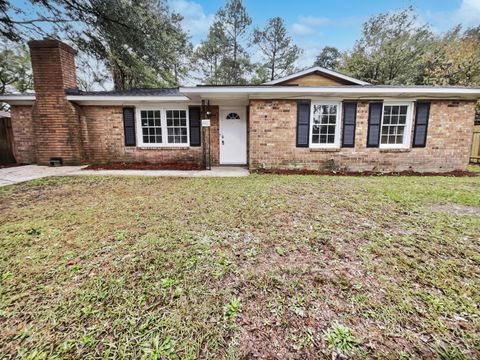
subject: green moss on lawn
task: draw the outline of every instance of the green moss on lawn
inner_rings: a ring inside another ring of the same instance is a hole
[[[324,334],[338,323],[349,328],[354,339],[353,357],[480,357],[480,254],[480,178],[422,177],[338,177],[253,175],[246,178],[202,179],[107,177],[47,178],[0,189],[0,352],[7,357],[38,358],[168,358],[172,359],[270,357],[274,356],[311,358],[328,357],[333,351]]]

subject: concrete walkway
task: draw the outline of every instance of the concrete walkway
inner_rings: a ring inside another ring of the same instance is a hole
[[[219,167],[214,167],[210,170],[82,170],[71,173],[68,175],[99,175],[122,176],[136,176],[183,177],[242,177],[250,175],[248,169],[241,167],[236,167],[230,166],[226,167],[218,166]]]
[[[212,167],[212,170],[185,171],[181,170],[81,170],[84,166],[71,166],[53,167],[33,165],[25,165],[0,169],[0,186],[4,186],[36,179],[52,176],[83,176],[90,175],[113,176],[150,176],[187,177],[241,177],[250,175],[248,169],[241,167]]]
[[[69,175],[79,171],[83,166],[70,166],[54,167],[31,165],[26,165],[24,166],[19,166],[4,168],[0,168],[0,186],[4,186],[8,185],[51,176],[60,176]]]

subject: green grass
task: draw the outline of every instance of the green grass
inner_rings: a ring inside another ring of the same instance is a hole
[[[198,179],[103,177],[51,178],[0,188],[0,355],[28,359],[55,358],[234,359],[255,357],[308,358],[330,357],[333,352],[351,353],[354,358],[474,358],[480,356],[480,177],[466,178],[436,177],[343,177],[252,175],[246,178]]]

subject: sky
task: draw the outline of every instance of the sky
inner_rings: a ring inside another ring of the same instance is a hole
[[[316,56],[325,45],[334,46],[342,50],[352,49],[356,39],[360,37],[362,24],[373,15],[383,12],[399,10],[412,6],[417,13],[421,23],[428,23],[435,32],[441,33],[458,24],[465,26],[480,25],[480,0],[346,0],[295,0],[243,0],[248,12],[252,19],[252,26],[263,27],[269,18],[279,16],[284,19],[289,33],[297,45],[304,49],[304,53],[296,65],[301,68],[311,66]],[[224,5],[225,0],[169,0],[170,8],[184,16],[183,24],[190,34],[193,44],[197,45],[205,36],[217,10]]]

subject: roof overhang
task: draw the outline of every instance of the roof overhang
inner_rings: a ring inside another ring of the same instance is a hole
[[[480,88],[433,87],[389,87],[371,86],[349,86],[327,87],[304,87],[282,86],[257,86],[235,87],[221,86],[217,87],[213,86],[205,87],[184,87],[180,88],[180,92],[191,98],[198,97],[203,99],[210,98],[240,98],[246,96],[250,99],[260,98],[269,99],[321,97],[325,97],[351,99],[382,99],[387,97],[402,98],[454,99],[475,100],[480,98]]]
[[[161,103],[180,102],[185,102],[190,100],[189,98],[183,95],[175,96],[135,96],[113,95],[109,96],[103,95],[94,96],[96,95],[66,95],[67,100],[83,105],[121,105],[134,103],[151,102]]]
[[[1,95],[0,98],[0,102],[4,102],[9,104],[12,105],[33,105],[35,101],[35,94],[21,95],[11,94],[13,95]]]

